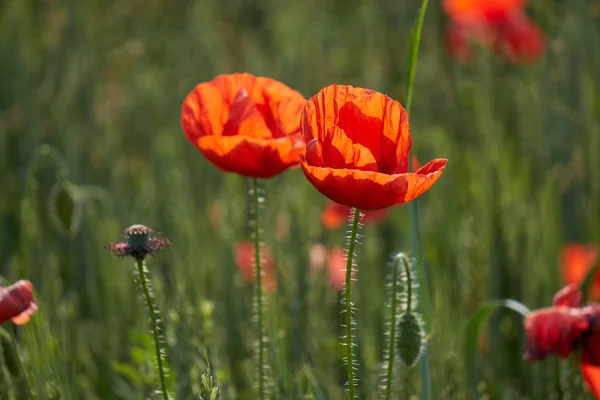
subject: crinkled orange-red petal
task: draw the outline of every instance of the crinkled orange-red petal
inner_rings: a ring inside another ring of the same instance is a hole
[[[282,83],[269,78],[259,77],[245,73],[220,75],[211,81],[198,84],[186,98],[182,106],[181,123],[187,138],[216,166],[224,171],[235,172],[245,176],[261,178],[269,178],[299,163],[299,153],[303,150],[304,144],[299,131],[300,112],[306,100],[302,95]]]
[[[314,167],[307,163],[301,154],[301,166],[307,178],[318,191],[335,202],[351,207],[367,210],[377,210],[413,200],[428,190],[439,178],[447,163],[446,159],[437,159],[433,160],[414,173],[406,173],[389,175],[376,172],[368,172],[352,169],[342,169]]]
[[[556,307],[570,307],[575,308],[580,306],[582,298],[582,294],[577,284],[568,284],[555,294],[552,304]]]

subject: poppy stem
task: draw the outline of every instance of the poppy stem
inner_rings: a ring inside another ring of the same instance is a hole
[[[398,297],[399,287],[398,283],[399,277],[399,264],[405,256],[401,252],[393,257],[391,268],[392,266],[391,284],[389,308],[389,329],[388,338],[387,361],[387,367],[385,373],[384,380],[385,400],[390,400],[391,398],[393,369],[395,354],[396,320],[396,316],[398,312]]]
[[[160,344],[160,337],[158,321],[158,313],[154,304],[149,281],[146,277],[146,269],[144,260],[141,258],[136,259],[139,278],[149,312],[155,347],[158,371],[159,375],[161,390],[163,400],[169,400],[169,397],[167,389],[165,373],[163,365],[162,352]]]
[[[27,391],[28,399],[32,400],[36,397],[33,396],[33,390],[22,361],[15,333],[16,328],[17,327],[13,325],[10,331],[11,338],[16,358],[22,379],[25,384]]]
[[[255,291],[256,303],[257,323],[258,345],[258,399],[263,400],[265,397],[265,359],[264,361],[265,346],[263,320],[263,308],[262,273],[260,253],[260,229],[259,212],[261,203],[258,189],[258,179],[253,177],[252,182],[254,209],[254,231],[255,269],[256,280]]]
[[[354,324],[353,311],[353,305],[351,299],[351,293],[353,270],[354,266],[353,262],[354,252],[361,213],[359,209],[355,207],[351,229],[351,233],[349,238],[346,271],[345,291],[344,292],[346,318],[345,319],[345,344],[348,380],[348,391],[350,400],[355,399],[355,380],[354,373],[355,363],[353,355],[353,350],[354,346],[353,339],[353,328]]]

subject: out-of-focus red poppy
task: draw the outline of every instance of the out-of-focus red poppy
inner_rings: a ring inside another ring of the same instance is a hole
[[[256,77],[247,73],[218,75],[212,81],[198,84],[186,98],[183,104],[181,114],[181,125],[189,141],[196,146],[209,161],[217,167],[228,172],[234,172],[247,177],[270,178],[299,163],[298,155],[304,150],[304,143],[299,131],[300,112],[305,102],[304,96],[283,84],[270,78]]]
[[[451,20],[446,28],[444,41],[447,50],[458,59],[464,62],[471,62],[475,55],[471,44],[476,43],[492,50],[499,56],[513,63],[530,63],[539,60],[545,51],[545,42],[543,33],[537,25],[527,17],[524,10],[525,0],[444,0],[444,8]]]
[[[600,323],[600,304],[592,303],[581,306],[580,302],[582,297],[577,285],[572,284],[567,286],[555,295],[552,307],[537,310],[527,315],[524,322],[524,326],[527,340],[525,359],[532,362],[543,360],[548,356],[555,355],[565,358],[572,353],[581,349],[581,367],[582,375],[587,384],[596,397],[600,397]]]
[[[598,258],[598,248],[592,244],[587,245],[575,243],[568,243],[564,248],[562,254],[562,273],[563,279],[566,284],[575,284],[580,285],[584,280],[589,270],[596,265]],[[600,299],[600,274],[597,274],[590,288],[589,294],[592,299]]]
[[[347,260],[346,253],[344,249],[340,247],[333,247],[328,251],[326,247],[321,244],[316,244],[311,247],[311,253],[310,257],[311,263],[311,269],[316,272],[321,270],[326,265],[327,271],[328,284],[334,291],[342,291],[345,287]]]
[[[235,257],[236,263],[245,281],[250,283],[255,281],[255,253],[254,244],[250,242],[244,241],[238,243],[235,247]],[[266,245],[262,245],[260,251],[262,275],[262,282],[264,291],[271,293],[275,291],[277,287],[277,281],[275,276],[274,259],[270,250]]]
[[[545,48],[543,31],[532,21],[523,14],[518,13],[509,22],[499,27],[497,37],[494,43],[493,50],[500,56],[513,63],[532,63],[538,61],[542,56]]]
[[[447,14],[454,20],[463,22],[484,21],[489,24],[496,24],[503,23],[512,16],[516,12],[520,12],[525,5],[526,0],[443,0],[443,7]]]
[[[27,323],[32,315],[37,311],[38,306],[33,296],[33,286],[31,282],[26,280],[21,280],[8,287],[0,286],[0,324],[10,320],[16,325],[23,325]]]
[[[345,287],[347,264],[347,258],[345,250],[340,247],[333,247],[329,252],[327,259],[327,263],[329,284],[331,288],[337,291],[342,291]],[[352,271],[353,275],[354,277],[354,271]]]
[[[321,215],[321,220],[326,229],[333,230],[337,229],[346,224],[351,216],[352,208],[344,205],[329,201],[326,206]],[[363,211],[363,215],[360,222],[364,225],[373,224],[383,221],[389,214],[389,210],[385,207],[384,209],[376,210]],[[421,165],[417,158],[413,155],[412,160],[412,170],[415,171],[419,169]]]
[[[337,203],[366,210],[377,210],[413,200],[428,190],[439,178],[447,163],[446,159],[435,159],[413,173],[407,173],[408,163],[404,161],[408,154],[411,146],[408,115],[400,103],[376,91],[341,85],[332,85],[323,89],[306,103],[302,113],[301,130],[307,144],[305,153],[300,155],[302,169],[308,180],[325,196]]]

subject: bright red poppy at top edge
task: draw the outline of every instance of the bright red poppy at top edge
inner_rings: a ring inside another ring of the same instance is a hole
[[[209,161],[223,171],[234,172],[247,177],[270,178],[299,163],[299,155],[304,149],[304,142],[299,131],[300,112],[306,100],[300,93],[275,80],[264,77],[256,77],[247,73],[236,73],[216,76],[212,81],[198,84],[184,100],[181,113],[181,125],[189,141],[196,146]]]
[[[513,13],[521,11],[526,4],[526,0],[443,0],[443,6],[445,11],[451,18],[457,21],[477,21],[484,22],[491,24],[504,23]]]
[[[26,280],[21,280],[8,287],[0,286],[0,324],[10,320],[16,325],[24,325],[29,321],[31,316],[37,311],[38,306],[33,296],[33,286],[31,282]]]
[[[306,103],[302,113],[301,130],[307,144],[305,153],[300,155],[302,169],[308,180],[325,196],[337,203],[366,210],[375,210],[410,201],[424,193],[437,181],[448,161],[444,159],[435,159],[413,173],[407,173],[408,167],[406,160],[411,144],[408,116],[401,104],[382,94],[372,90],[340,85],[332,85],[323,89]]]

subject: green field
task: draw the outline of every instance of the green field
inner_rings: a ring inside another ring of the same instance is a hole
[[[180,0],[64,1],[0,0],[0,274],[8,284],[23,278],[34,282],[39,309],[30,322],[16,330],[23,371],[12,371],[10,346],[4,346],[4,367],[0,369],[0,399],[27,399],[27,382],[38,399],[156,399],[155,351],[146,307],[135,279],[133,259],[114,257],[103,246],[120,239],[125,227],[142,223],[167,236],[173,245],[147,261],[161,320],[172,398],[201,400],[202,381],[212,375],[223,399],[256,400],[255,325],[253,311],[253,286],[245,283],[235,262],[235,243],[250,239],[251,181],[235,174],[218,172],[186,138],[179,123],[182,101],[195,85],[222,73],[247,72],[276,79],[310,97],[333,82],[371,88],[405,103],[408,42],[421,2],[417,0]],[[482,48],[473,64],[463,65],[444,52],[443,33],[447,18],[437,0],[431,0],[424,23],[411,111],[413,153],[424,163],[434,158],[448,158],[448,165],[439,181],[418,200],[422,260],[431,296],[426,312],[431,399],[590,399],[572,359],[550,358],[534,365],[523,361],[525,342],[521,317],[509,311],[498,311],[483,328],[475,356],[467,351],[477,338],[466,333],[467,323],[484,301],[511,298],[533,309],[551,305],[553,294],[561,288],[560,255],[567,242],[600,242],[600,5],[597,0],[532,0],[526,10],[546,34],[546,53],[538,63],[513,66]],[[343,399],[347,373],[343,364],[341,295],[328,287],[326,276],[310,272],[309,251],[318,242],[329,248],[345,245],[345,229],[326,230],[320,217],[327,200],[306,179],[300,169],[292,169],[264,182],[263,240],[274,252],[278,289],[268,297],[266,320],[270,391],[274,399]],[[411,251],[408,207],[398,206],[382,223],[365,226],[357,253],[358,274],[352,295],[356,306],[359,399],[378,398],[386,336],[386,281],[392,254]],[[396,399],[428,399],[419,382],[423,365],[408,369],[397,363],[393,373]],[[60,183],[73,191],[75,204],[52,194]]]

